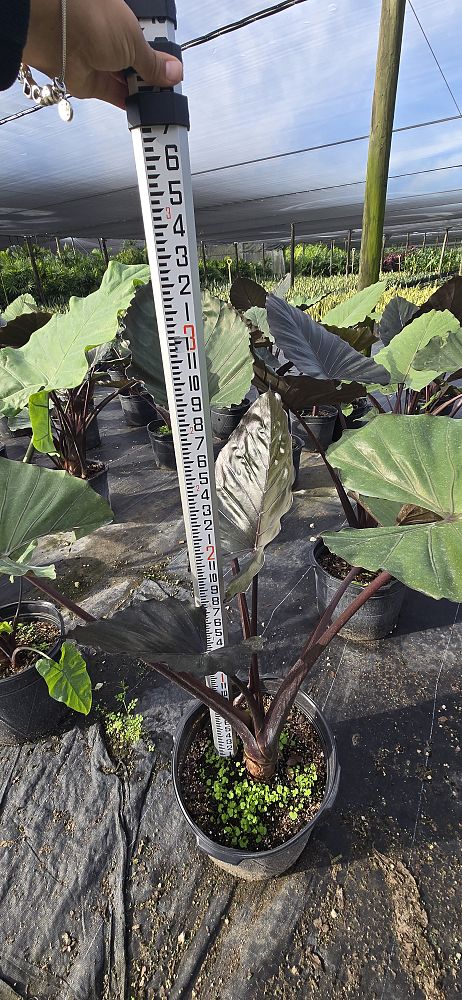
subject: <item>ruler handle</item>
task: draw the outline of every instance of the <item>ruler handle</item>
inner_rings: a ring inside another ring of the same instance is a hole
[[[188,104],[180,89],[162,90],[146,85],[134,72],[128,75],[129,95],[127,103],[128,124],[132,135],[143,217],[178,473],[189,558],[196,602],[205,608],[207,648],[214,651],[227,643],[227,625],[225,616],[208,387],[188,139],[189,117]],[[175,41],[176,13],[174,0],[129,0],[129,5],[139,19],[146,41],[154,47],[181,57],[181,51]],[[217,751],[225,757],[235,753],[232,726],[211,711],[212,728]],[[227,676],[221,673],[207,679],[207,684],[226,697],[230,697]]]

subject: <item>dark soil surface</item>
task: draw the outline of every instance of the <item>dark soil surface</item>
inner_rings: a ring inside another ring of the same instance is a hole
[[[269,806],[264,821],[267,832],[260,844],[251,835],[248,846],[249,851],[268,850],[286,842],[311,821],[318,811],[323,798],[326,782],[326,767],[323,749],[320,739],[306,717],[294,708],[283,731],[290,737],[286,745],[280,750],[276,774],[272,780],[264,784],[272,791],[282,786],[290,787],[291,794],[297,795],[295,776],[297,770],[311,764],[315,764],[317,776],[311,795],[295,818],[290,817],[288,808],[278,802]],[[207,786],[207,779],[215,780],[217,771],[207,760],[207,755],[213,745],[210,722],[208,720],[193,742],[182,775],[182,781],[186,807],[195,823],[214,841],[228,847],[234,846],[223,829],[211,788]],[[235,788],[243,781],[235,765],[244,762],[242,746],[240,742],[238,752],[228,770],[230,799],[237,798]]]
[[[43,652],[47,652],[52,646],[59,635],[59,631],[53,623],[49,622],[35,622],[19,623],[17,627],[16,640],[16,646],[29,645]],[[0,649],[0,678],[10,677],[22,671],[37,661],[38,657],[36,652],[26,650],[16,657],[14,668],[4,653]]]
[[[321,407],[320,409],[316,408],[316,412],[314,414],[311,409],[307,411],[303,410],[301,415],[305,421],[309,423],[311,419],[322,418],[332,418],[333,414],[331,411]]]
[[[339,580],[344,580],[348,575],[352,568],[347,562],[340,557],[327,550],[316,556],[317,561],[326,571]],[[365,587],[380,574],[377,572],[373,572],[361,569],[353,582]]]

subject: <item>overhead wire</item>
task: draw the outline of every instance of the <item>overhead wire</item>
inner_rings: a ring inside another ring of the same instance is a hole
[[[182,45],[183,51],[209,42],[226,34],[228,34],[268,17],[273,16],[308,0],[282,0],[277,4],[254,13],[234,22],[230,23],[189,41]]]
[[[462,115],[462,113],[453,91],[438,59],[427,34],[414,7],[412,0],[407,0],[423,36],[434,60],[450,95],[459,115]]]

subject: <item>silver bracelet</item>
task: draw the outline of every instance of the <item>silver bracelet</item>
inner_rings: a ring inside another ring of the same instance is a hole
[[[48,84],[41,87],[34,79],[30,68],[27,64],[21,63],[18,75],[18,79],[22,85],[24,95],[42,107],[46,106],[57,105],[59,115],[63,121],[70,122],[73,117],[73,109],[68,99],[65,83],[67,40],[67,27],[66,8],[67,0],[61,0],[62,46],[62,67],[60,76],[55,78]]]

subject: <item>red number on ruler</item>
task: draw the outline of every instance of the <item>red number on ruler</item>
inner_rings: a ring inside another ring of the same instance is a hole
[[[172,217],[172,211],[171,207],[167,207],[165,211],[166,211],[166,218],[170,220]]]
[[[191,351],[195,351],[197,347],[195,326],[192,324],[186,324],[184,327],[184,332],[185,336],[189,338],[191,342],[189,348]]]
[[[212,561],[215,557],[215,546],[211,545],[207,545],[206,548],[206,552],[208,553],[207,558],[208,561]]]

